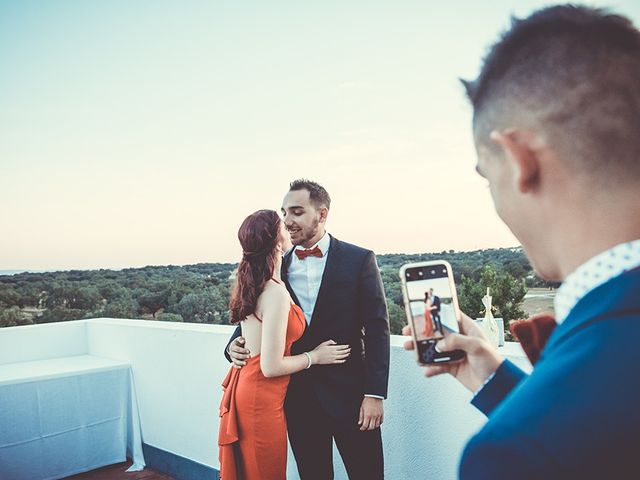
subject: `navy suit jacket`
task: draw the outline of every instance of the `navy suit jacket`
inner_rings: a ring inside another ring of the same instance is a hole
[[[640,478],[640,347],[640,268],[616,277],[587,294],[572,310],[567,319],[554,330],[531,375],[527,376],[508,360],[503,363],[494,377],[473,400],[473,404],[489,416],[489,422],[467,444],[460,466],[460,479],[498,479],[594,479],[598,480]]]
[[[387,397],[390,351],[389,323],[384,289],[374,253],[366,249],[332,238],[320,288],[311,320],[302,337],[292,345],[291,353],[295,355],[312,350],[324,341],[331,339],[340,344],[350,344],[352,353],[343,365],[317,365],[292,375],[287,394],[287,405],[306,402],[307,395],[312,394],[328,414],[336,418],[357,419],[364,393]],[[291,249],[284,257],[281,275],[294,301],[299,302],[289,283],[287,273],[293,253]],[[238,326],[229,343],[241,333]],[[225,356],[230,359],[225,348]]]
[[[434,295],[432,306],[437,307],[431,312],[434,313],[437,315],[440,313],[441,305],[441,301],[439,296]]]

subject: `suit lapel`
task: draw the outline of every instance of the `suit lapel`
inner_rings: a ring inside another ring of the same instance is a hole
[[[294,248],[291,248],[285,255],[283,259],[281,270],[281,277],[294,302],[300,307],[300,303],[298,298],[291,286],[289,282],[288,275],[288,269],[291,264]]]
[[[322,278],[320,287],[317,298],[315,303],[310,326],[313,326],[318,315],[322,308],[326,297],[329,295],[331,286],[334,282],[334,278],[339,264],[340,250],[340,242],[330,235],[330,246],[325,267]]]

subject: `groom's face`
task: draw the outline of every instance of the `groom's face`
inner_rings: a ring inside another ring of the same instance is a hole
[[[309,195],[309,191],[304,190],[289,191],[283,201],[282,212],[284,223],[291,237],[291,240],[294,246],[300,245],[304,247],[311,247],[318,241],[324,232],[324,219],[326,219],[326,208],[317,208],[310,200]]]

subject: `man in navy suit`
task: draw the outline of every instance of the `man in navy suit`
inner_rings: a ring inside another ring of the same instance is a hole
[[[436,326],[436,330],[442,332],[442,325],[440,316],[441,302],[440,297],[434,294],[433,288],[430,288],[429,292],[432,299],[432,307],[434,307],[431,312],[432,318]]]
[[[374,480],[384,478],[383,453],[380,426],[383,421],[383,401],[387,394],[390,350],[389,324],[384,290],[374,252],[339,240],[327,233],[325,227],[331,201],[328,192],[317,183],[306,180],[297,180],[291,183],[282,205],[283,219],[295,247],[284,255],[281,275],[293,299],[304,311],[308,326],[301,338],[292,345],[292,355],[311,350],[324,341],[330,340],[351,346],[351,354],[344,364],[327,366],[315,365],[292,376],[288,389],[285,404],[288,434],[301,480],[329,480],[333,478],[333,440],[337,446],[350,479]],[[239,326],[227,346],[225,354],[234,365],[241,368],[250,352],[245,349]]]
[[[449,373],[475,394],[471,402],[488,416],[488,423],[466,444],[459,470],[461,479],[615,479],[640,478],[640,349],[640,33],[628,19],[598,9],[569,5],[545,8],[522,20],[517,20],[489,51],[477,80],[464,83],[473,108],[473,130],[478,159],[477,172],[487,180],[497,212],[519,240],[538,274],[545,279],[563,281],[555,300],[556,325],[529,376],[501,357],[467,316],[462,317],[462,334],[451,334],[437,344],[439,350],[463,349],[467,356],[461,363],[426,367],[426,377]]]

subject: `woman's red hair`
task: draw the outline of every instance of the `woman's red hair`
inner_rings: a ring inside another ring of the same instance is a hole
[[[230,302],[230,323],[238,323],[255,312],[257,301],[266,284],[273,276],[276,263],[276,249],[281,220],[277,212],[270,210],[260,210],[246,217],[239,230],[238,237],[243,250],[243,256],[238,268],[236,281],[232,291]]]

